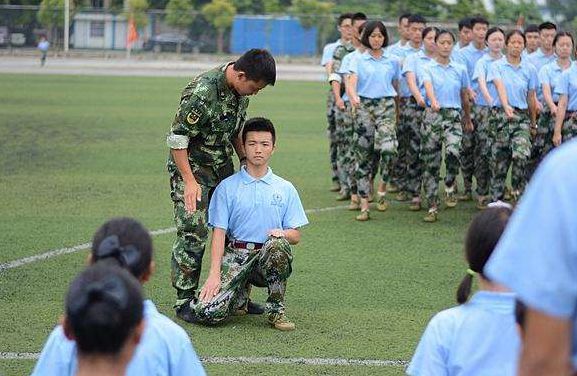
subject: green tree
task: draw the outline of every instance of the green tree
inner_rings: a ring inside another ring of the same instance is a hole
[[[59,41],[59,36],[58,29],[64,27],[64,0],[42,0],[37,15],[38,20],[48,31],[48,39],[54,41],[57,45]],[[72,19],[74,7],[73,1],[70,1],[70,19]]]
[[[478,14],[488,16],[488,13],[482,1],[480,0],[457,0],[456,4],[449,5],[447,10],[446,19],[454,21],[457,21],[463,18]]]
[[[202,13],[206,20],[214,26],[217,31],[217,52],[221,54],[224,50],[224,32],[231,27],[236,13],[236,7],[228,0],[212,0],[211,2],[202,7]]]
[[[193,6],[190,0],[170,0],[166,8],[166,16],[165,20],[168,24],[177,28],[183,31],[187,34],[186,30],[191,26],[193,22],[195,17],[194,10]],[[180,54],[181,52],[181,45],[180,41],[177,45],[177,53]]]
[[[286,10],[286,6],[283,6],[279,0],[263,0],[262,3],[263,3],[264,11],[267,14],[278,14],[282,13]]]
[[[508,0],[494,0],[494,19],[498,22],[517,22],[521,15],[525,20],[525,24],[530,23],[538,23],[542,21],[542,17],[539,8],[534,0],[518,0],[516,3]]]
[[[577,25],[577,3],[573,0],[547,0],[547,8],[552,13],[553,19],[558,20],[561,22],[565,29],[569,29],[574,30]]]
[[[332,14],[334,3],[330,2],[314,0],[293,0],[292,6],[289,9],[290,13],[298,17],[302,26],[306,29],[313,27],[316,27],[317,31],[317,52],[321,49],[331,31],[334,27],[334,18]]]
[[[441,0],[393,0],[384,2],[384,13],[387,18],[397,19],[400,14],[406,13],[419,14],[425,17],[434,18],[440,18],[444,10],[447,6],[445,2]]]
[[[148,9],[148,4],[147,0],[126,0],[125,6],[125,10],[124,14],[128,20],[133,19],[135,23],[137,29],[147,25],[148,19],[146,12]]]

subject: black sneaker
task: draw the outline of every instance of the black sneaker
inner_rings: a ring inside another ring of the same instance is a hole
[[[196,323],[199,321],[195,314],[192,311],[190,307],[190,301],[187,301],[186,303],[176,308],[176,316],[182,320],[191,323]]]

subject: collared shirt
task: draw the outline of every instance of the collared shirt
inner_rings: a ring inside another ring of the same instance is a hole
[[[329,43],[324,46],[321,60],[320,65],[323,66],[327,65],[328,63],[332,61],[333,54],[337,46],[341,45],[342,44],[340,39],[334,42],[330,43]]]
[[[461,99],[461,90],[466,89],[469,85],[469,80],[466,69],[463,65],[457,63],[451,60],[447,65],[443,65],[434,60],[426,66],[424,70],[424,77],[423,81],[432,83],[435,96],[441,108],[447,108],[460,109],[462,104]],[[429,99],[426,103],[430,104]]]
[[[412,47],[411,43],[409,41],[402,47],[399,42],[389,48],[385,49],[385,55],[398,58],[402,67],[408,57],[419,52],[423,51],[422,46],[420,46],[417,48]],[[404,98],[412,96],[406,78],[402,74],[399,79],[399,96]]]
[[[472,41],[470,44],[457,51],[454,51],[454,54],[450,57],[457,62],[465,65],[468,74],[470,79],[471,79],[474,73],[475,66],[478,60],[486,54],[488,53],[488,48],[477,49]]]
[[[489,107],[495,106],[499,103],[499,99],[497,91],[495,86],[493,82],[487,82],[487,78],[488,70],[489,66],[495,62],[503,58],[493,59],[490,54],[486,54],[482,57],[481,57],[475,66],[475,68],[471,83],[471,88],[475,91],[476,95],[475,104],[480,106]],[[480,77],[486,81],[486,85],[488,90],[490,94],[493,99],[493,103],[487,103],[480,89],[479,82]]]
[[[408,41],[403,45],[400,40],[395,43],[386,47],[385,50],[386,53],[397,56],[401,58],[405,57],[407,53],[406,49],[407,50],[411,48],[410,42]]]
[[[543,51],[540,48],[533,53],[527,54],[527,61],[537,68],[535,69],[539,72],[542,67],[547,64],[557,59],[557,57],[555,53],[553,53],[549,55],[545,55]]]
[[[573,62],[570,68],[564,71],[561,76],[558,84],[555,89],[555,93],[558,95],[568,95],[568,102],[567,111],[577,111],[577,62]]]
[[[186,332],[167,317],[158,312],[153,302],[149,300],[144,300],[144,308],[145,330],[133,357],[128,365],[126,375],[131,376],[153,375],[158,376],[198,375],[203,376],[205,372],[194,350]],[[77,366],[76,346],[75,342],[67,339],[60,324],[53,330],[48,339],[32,374],[34,376],[72,376],[76,374]]]
[[[342,63],[338,72],[343,78],[347,75],[350,74],[350,68],[349,68],[352,60],[358,58],[363,52],[358,49],[357,49],[343,58]],[[342,97],[343,101],[347,102],[349,99],[348,95],[345,93]]]
[[[523,60],[517,67],[508,62],[506,57],[495,62],[489,66],[487,77],[487,82],[492,82],[495,80],[501,80],[505,86],[508,102],[510,106],[522,109],[528,109],[527,97],[530,90],[536,90],[538,81],[536,69],[533,65]],[[500,100],[494,105],[502,106]]]
[[[357,94],[362,97],[369,98],[395,97],[398,94],[393,86],[393,81],[398,81],[400,77],[401,65],[399,61],[395,58],[383,53],[380,58],[376,58],[366,51],[357,58],[351,61],[349,69],[352,74],[356,74],[358,78],[357,85]]]
[[[234,171],[232,162],[233,148],[233,142],[243,125],[248,104],[248,97],[240,96],[226,83],[225,70],[229,63],[204,73],[194,78],[182,92],[179,108],[171,126],[171,130],[167,137],[167,146],[172,149],[187,149],[189,162],[195,179],[202,185],[214,187],[225,177],[229,176]],[[170,151],[166,167],[171,175],[180,175],[178,169]]]
[[[45,52],[46,51],[48,51],[50,44],[47,40],[42,40],[44,41],[39,42],[38,47],[38,49]]]
[[[574,369],[577,369],[577,205],[575,197],[577,190],[577,141],[571,140],[552,151],[540,165],[512,216],[502,237],[486,266],[484,271],[489,278],[510,288],[529,307],[554,317],[570,320],[572,324],[572,361]]]
[[[511,375],[516,375],[517,363],[520,352],[520,340],[514,317],[515,295],[511,293],[500,293],[484,291],[479,291],[465,304],[445,310],[437,314],[432,318],[423,335],[407,370],[407,375],[420,376]]]
[[[411,55],[407,57],[403,65],[402,74],[406,81],[407,79],[407,73],[412,71],[415,75],[417,85],[424,99],[426,95],[424,87],[424,75],[425,67],[434,60],[434,59],[426,55],[425,51],[418,51],[420,52]]]
[[[555,103],[557,103],[559,99],[559,94],[555,93],[555,88],[559,83],[563,70],[558,64],[556,60],[544,65],[538,73],[539,84],[538,89],[538,99],[545,105],[542,87],[545,84],[549,85],[550,87],[552,98]]]
[[[209,226],[225,230],[230,237],[236,240],[249,242],[264,243],[268,237],[267,232],[272,229],[297,229],[309,223],[295,187],[289,182],[274,174],[270,168],[265,176],[259,179],[252,178],[243,166],[240,171],[226,179],[217,187],[212,197],[209,207],[208,218]]]

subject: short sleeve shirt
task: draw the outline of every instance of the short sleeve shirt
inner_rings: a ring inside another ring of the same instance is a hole
[[[420,91],[424,99],[426,96],[424,86],[424,72],[427,65],[433,61],[432,58],[427,56],[424,51],[419,52],[411,55],[409,55],[406,59],[403,65],[402,74],[406,80],[407,78],[407,73],[410,72],[414,73],[415,75],[417,86]]]
[[[362,54],[363,53],[358,50],[356,50],[351,53],[344,56],[343,60],[338,72],[336,72],[342,76],[343,78],[350,73],[350,65],[352,61]],[[347,102],[349,99],[347,94],[345,93],[342,97],[343,101]]]
[[[538,72],[539,72],[542,67],[551,62],[555,61],[557,57],[554,53],[546,56],[540,48],[539,49],[532,53],[528,54],[527,53],[526,60],[534,66]]]
[[[572,362],[577,370],[577,202],[574,197],[577,190],[577,140],[565,143],[548,155],[540,165],[528,186],[493,254],[483,270],[490,279],[511,288],[527,306],[551,316],[570,320],[573,324],[572,335]]]
[[[538,91],[538,98],[543,104],[544,100],[543,92],[542,88],[544,84],[549,85],[553,101],[557,103],[559,99],[559,94],[555,93],[555,88],[558,84],[561,78],[562,72],[563,74],[563,69],[558,65],[557,61],[553,61],[553,62],[545,64],[538,73],[539,84]]]
[[[511,64],[504,58],[490,65],[487,76],[487,82],[492,82],[499,79],[504,84],[509,105],[521,109],[528,109],[527,97],[530,90],[536,90],[538,81],[537,72],[534,66],[523,59],[517,67]],[[501,105],[499,101],[499,106]]]
[[[487,107],[491,107],[499,105],[499,99],[497,91],[495,86],[493,82],[486,82],[487,78],[488,70],[489,66],[494,63],[501,59],[493,59],[490,54],[486,54],[481,58],[480,58],[475,67],[471,83],[471,87],[477,95],[475,100],[475,104],[481,106]],[[479,79],[483,78],[485,80],[487,88],[490,94],[493,99],[493,103],[487,103],[484,97],[481,92],[479,84]]]
[[[401,65],[398,59],[383,53],[380,58],[374,58],[367,50],[357,58],[353,60],[349,66],[349,71],[358,76],[357,87],[357,92],[359,96],[373,99],[387,97],[395,97],[397,93],[393,85],[393,81],[398,81],[400,77]]]
[[[486,48],[479,49],[475,47],[474,43],[471,43],[457,51],[454,51],[454,54],[452,55],[452,59],[459,63],[465,65],[470,79],[473,76],[476,63],[486,54],[488,53],[488,49]]]
[[[267,240],[269,230],[278,228],[283,229],[295,229],[307,225],[308,221],[296,189],[291,183],[274,174],[270,168],[267,174],[259,179],[252,178],[243,166],[240,171],[226,179],[218,185],[212,197],[209,207],[208,218],[209,226],[225,230],[231,238],[241,241],[263,243]]]
[[[424,82],[431,82],[434,90],[435,96],[441,108],[446,108],[461,109],[461,90],[469,87],[469,80],[466,69],[463,65],[457,63],[451,60],[447,65],[440,64],[436,61],[433,61],[424,68]]]
[[[561,76],[558,83],[555,88],[555,93],[558,95],[568,95],[568,102],[567,111],[577,111],[577,63],[573,62],[570,68],[564,71]]]

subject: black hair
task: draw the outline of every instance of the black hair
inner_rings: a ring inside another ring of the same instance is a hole
[[[478,274],[487,279],[483,272],[483,268],[491,255],[499,240],[507,224],[509,218],[512,212],[511,209],[503,207],[490,207],[475,216],[469,226],[465,241],[465,253],[469,268],[473,272]],[[463,304],[468,300],[471,290],[473,276],[469,271],[461,282],[457,290],[456,299],[459,304]]]
[[[80,354],[101,355],[115,355],[119,353],[130,335],[143,318],[143,297],[140,284],[129,272],[116,266],[96,264],[87,268],[82,272],[71,282],[65,299],[66,324],[73,336]]]
[[[526,44],[526,39],[525,34],[521,31],[517,29],[515,29],[506,33],[505,38],[505,46],[507,45],[511,37],[515,35],[519,35],[523,38],[524,44],[525,46]]]
[[[276,64],[274,59],[270,52],[264,49],[251,49],[246,52],[234,63],[233,67],[236,72],[241,71],[245,73],[247,79],[256,82],[263,82],[274,87],[276,80]]]
[[[458,24],[458,30],[460,31],[464,28],[472,29],[471,17],[466,17],[462,19],[461,19]]]
[[[401,23],[403,19],[407,19],[407,20],[413,15],[410,13],[404,13],[400,15],[398,19],[398,23],[400,24]]]
[[[488,41],[489,36],[497,32],[499,32],[503,34],[504,37],[505,33],[504,30],[499,27],[491,27],[487,32],[485,37],[485,41]]]
[[[514,310],[516,324],[517,323],[522,329],[525,329],[526,315],[527,308],[525,304],[521,301],[517,299],[516,298],[515,305],[515,312]]]
[[[252,131],[259,132],[267,132],[271,133],[273,145],[275,145],[276,139],[276,132],[273,123],[269,119],[261,117],[256,117],[250,119],[245,122],[243,127],[242,134],[242,140],[244,145],[246,139],[247,133]]]
[[[414,14],[409,17],[408,22],[409,24],[414,23],[421,23],[425,24],[427,23],[426,19],[422,16],[418,14]]]
[[[547,22],[540,23],[538,27],[539,31],[546,30],[544,29],[551,30],[557,30],[557,28],[556,24],[547,21]]]
[[[127,269],[135,277],[139,279],[148,271],[152,260],[153,247],[151,238],[149,233],[144,226],[137,221],[131,218],[122,217],[112,219],[103,224],[96,232],[93,237],[91,253],[92,257],[94,263],[112,263]]]
[[[382,47],[383,48],[387,47],[389,42],[389,38],[387,30],[385,25],[380,21],[372,20],[374,21],[368,21],[365,26],[365,29],[362,35],[361,39],[361,43],[366,47],[370,49],[371,47],[369,42],[369,38],[372,33],[375,29],[379,29],[379,30],[384,37],[384,41]]]
[[[447,34],[451,36],[453,43],[457,42],[456,41],[456,39],[453,33],[446,29],[440,29],[436,34],[435,38],[435,42],[437,42],[440,36]]]
[[[423,30],[421,35],[423,40],[431,31],[435,31],[435,37],[439,31],[440,30],[436,27],[432,26],[429,26],[424,29]]]
[[[553,46],[555,46],[560,38],[563,37],[568,37],[571,39],[573,47],[575,47],[575,43],[573,35],[570,32],[566,31],[559,31],[555,36],[553,42]]]
[[[538,25],[534,24],[528,24],[524,31],[525,33],[525,34],[530,32],[539,33],[539,29]]]
[[[359,20],[366,20],[368,19],[365,13],[361,12],[358,12],[353,14],[352,19],[353,22]]]
[[[353,15],[352,13],[344,13],[340,15],[337,20],[337,26],[341,26],[344,20],[349,19],[351,19],[352,21]]]
[[[477,24],[483,24],[487,26],[487,27],[489,26],[489,22],[485,17],[478,15],[479,16],[472,17],[471,20],[471,28],[475,28],[473,27]]]
[[[366,25],[366,22],[365,22],[360,25],[359,25],[358,29],[358,33],[361,37],[362,35]]]

